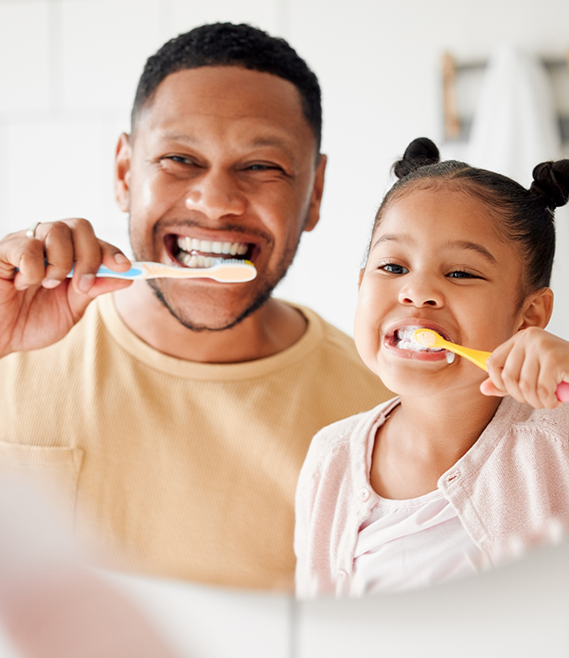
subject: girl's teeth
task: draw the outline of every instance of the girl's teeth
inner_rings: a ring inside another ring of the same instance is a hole
[[[419,326],[406,326],[408,327],[403,327],[397,330],[397,335],[398,339],[397,346],[400,349],[421,352],[436,352],[443,351],[439,348],[434,348],[434,349],[424,346],[415,339],[414,335],[416,330],[422,328]]]

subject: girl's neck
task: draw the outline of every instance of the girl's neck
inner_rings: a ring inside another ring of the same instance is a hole
[[[371,485],[378,494],[386,498],[401,499],[415,498],[436,489],[439,478],[450,468],[472,447],[492,418],[500,402],[500,398],[484,396],[478,390],[459,392],[445,392],[436,396],[410,399],[402,397],[400,405],[395,408],[387,422],[379,429],[375,439],[370,476]]]

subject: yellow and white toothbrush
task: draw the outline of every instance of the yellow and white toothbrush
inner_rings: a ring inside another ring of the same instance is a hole
[[[131,263],[131,268],[125,272],[116,272],[104,266],[100,267],[96,275],[98,277],[126,279],[130,280],[160,278],[177,278],[181,279],[196,278],[210,278],[219,282],[234,283],[248,282],[256,278],[257,272],[252,262],[245,260],[226,259],[222,260],[210,267],[204,268],[193,268],[173,266],[154,262],[135,261]],[[71,277],[73,270],[66,276]]]
[[[415,329],[414,336],[415,340],[424,347],[435,348],[441,348],[459,355],[469,360],[476,365],[487,372],[487,367],[486,362],[491,352],[480,351],[458,345],[448,341],[443,338],[436,332],[430,329],[425,328]],[[569,382],[562,382],[557,387],[556,394],[558,399],[563,402],[569,402]]]

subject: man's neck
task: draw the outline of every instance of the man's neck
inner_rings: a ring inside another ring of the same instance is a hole
[[[277,300],[270,299],[260,308],[231,329],[219,331],[192,331],[181,324],[158,299],[144,282],[135,282],[132,286],[114,293],[114,300],[118,313],[130,330],[151,347],[167,355],[186,360],[204,363],[235,363],[255,360],[273,355],[283,351],[298,341],[306,331],[307,321],[297,310]]]

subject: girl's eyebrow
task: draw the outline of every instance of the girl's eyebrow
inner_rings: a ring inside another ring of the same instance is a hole
[[[446,243],[444,247],[457,248],[475,251],[485,257],[488,261],[494,265],[497,265],[497,259],[481,244],[463,240],[451,240]],[[412,236],[405,234],[396,234],[388,233],[379,237],[372,245],[370,251],[380,244],[387,241],[404,242],[409,243],[413,242]]]
[[[493,264],[496,265],[497,261],[495,257],[483,246],[479,244],[468,241],[457,240],[447,242],[448,247],[456,247],[475,251],[479,253],[483,256]]]

